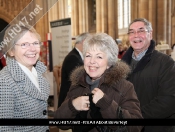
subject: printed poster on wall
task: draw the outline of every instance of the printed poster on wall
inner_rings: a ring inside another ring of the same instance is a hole
[[[53,68],[57,67],[62,64],[65,57],[72,49],[72,45],[71,28],[71,19],[69,18],[65,18],[67,19],[63,19],[50,22],[51,27],[52,41],[51,47],[52,51],[52,58]],[[54,76],[53,86],[54,102],[54,110],[58,109],[57,108],[58,100],[59,85],[57,86],[58,82],[59,84],[59,79],[58,81],[57,76]],[[54,74],[54,69],[53,72]],[[57,74],[56,71],[55,73]]]
[[[67,19],[63,19],[50,22],[51,27],[52,39],[52,52],[53,62],[53,66],[62,64],[63,61],[65,57],[72,49],[72,44],[71,27],[71,19],[69,18],[65,18]]]

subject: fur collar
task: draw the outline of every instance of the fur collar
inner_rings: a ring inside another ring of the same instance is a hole
[[[106,70],[103,76],[104,82],[105,83],[109,84],[110,83],[118,82],[121,79],[126,78],[129,73],[130,73],[130,69],[128,65],[122,61],[118,61],[116,64],[116,65],[113,66]],[[70,82],[71,80],[72,85],[77,85],[82,78],[85,73],[84,67],[82,66],[78,67],[77,67],[72,73],[70,77]]]

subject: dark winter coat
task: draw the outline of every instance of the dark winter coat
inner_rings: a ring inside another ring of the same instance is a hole
[[[162,53],[155,50],[155,42],[152,40],[150,45],[145,55],[138,63],[136,67],[131,73],[128,77],[128,80],[133,83],[136,92],[141,105],[141,110],[144,118],[153,118],[151,119],[161,118],[165,119],[166,118],[175,118],[175,64],[173,60],[167,55]],[[171,126],[167,127],[163,126],[157,127],[150,126],[146,126],[144,132],[171,132],[173,131]],[[122,60],[126,62],[128,64],[130,64],[132,57],[133,49],[130,47],[123,57]]]
[[[61,82],[60,93],[58,101],[58,107],[62,104],[66,97],[67,93],[68,92],[71,85],[70,79],[70,75],[75,68],[79,66],[82,66],[83,65],[83,61],[78,51],[74,48],[75,49],[71,49],[73,50],[69,52],[69,53],[65,58],[62,65],[61,74]]]
[[[104,92],[104,96],[96,103],[95,107],[99,108],[100,114],[101,114],[103,119],[120,119],[117,115],[117,111],[119,107],[119,105],[122,109],[123,118],[142,118],[139,102],[138,100],[133,86],[129,81],[125,80],[126,77],[129,71],[130,71],[128,65],[122,62],[118,62],[115,66],[113,66],[107,70],[105,72],[101,78],[99,84],[98,88],[99,88]],[[86,83],[85,79],[87,74],[86,75],[84,68],[80,67],[75,70],[74,71],[71,76],[71,80],[72,84],[70,89],[65,100],[61,106],[58,109],[55,114],[55,118],[60,119],[75,119],[77,115],[82,112],[76,110],[72,104],[72,100],[77,97],[82,96],[87,93],[91,93],[90,88],[90,86]],[[132,127],[128,127],[129,132],[138,132],[140,131],[142,127],[134,126]],[[62,129],[66,129],[70,128],[74,129],[73,126],[57,126]],[[91,112],[91,107],[87,114],[87,119],[92,119]],[[112,126],[111,129],[115,130],[118,126]],[[89,132],[97,132],[96,128],[94,128],[94,129]]]

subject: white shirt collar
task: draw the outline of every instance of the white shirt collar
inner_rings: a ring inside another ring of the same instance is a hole
[[[79,53],[82,59],[83,61],[84,59],[83,54],[82,53],[79,49],[75,47],[75,48]]]
[[[31,72],[28,68],[17,61],[17,62],[21,68],[24,72],[29,78],[39,91],[41,92],[40,88],[39,87],[38,78],[36,69],[33,67],[32,66],[32,70]]]

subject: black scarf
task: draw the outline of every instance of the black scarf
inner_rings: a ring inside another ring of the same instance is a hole
[[[95,106],[95,105],[92,100],[92,94],[90,94],[86,96],[89,96],[90,106],[90,115],[92,119],[103,119],[101,114],[100,112],[100,108]],[[96,126],[92,125],[93,126],[87,125],[89,126],[74,126],[73,131],[74,132],[87,132],[94,128]],[[98,87],[99,83],[99,79],[94,81],[91,81],[90,77],[88,76],[86,76],[86,80],[87,84],[89,84],[91,91],[96,87]],[[75,119],[87,119],[87,117],[88,111],[80,111],[79,114],[78,113]]]

